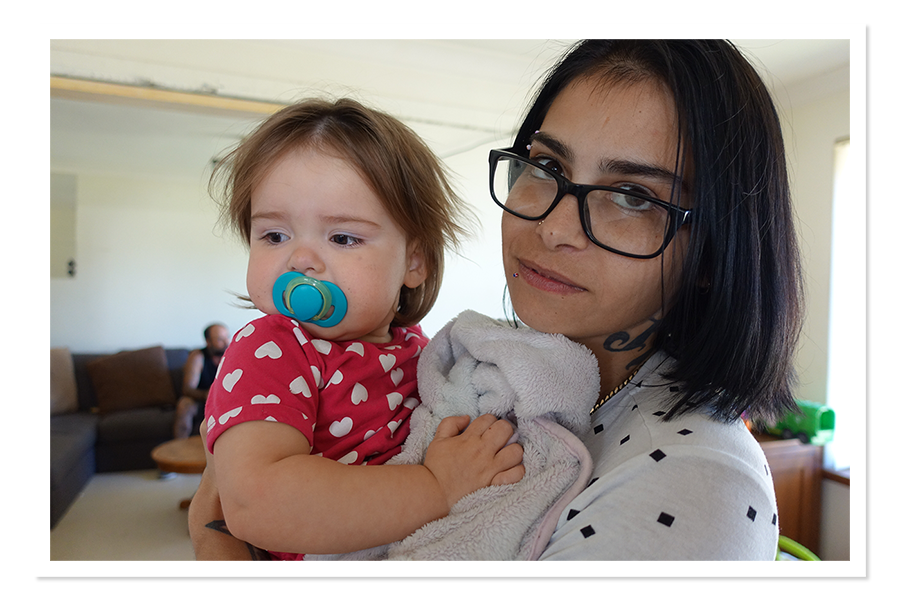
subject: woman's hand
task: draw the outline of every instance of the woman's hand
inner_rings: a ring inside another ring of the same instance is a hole
[[[492,415],[481,415],[469,424],[469,416],[446,417],[439,425],[433,440],[427,449],[424,464],[434,475],[446,495],[448,507],[452,507],[460,498],[482,487],[515,483],[521,480],[526,472],[522,464],[523,448],[517,443],[507,444],[515,430],[511,424]]]

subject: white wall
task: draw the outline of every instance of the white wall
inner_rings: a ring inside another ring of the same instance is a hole
[[[234,329],[247,319],[249,312],[232,307],[233,298],[229,291],[244,291],[243,275],[246,261],[242,247],[231,235],[217,231],[217,210],[206,194],[203,180],[163,180],[120,175],[78,174],[77,249],[77,275],[73,278],[51,278],[51,346],[68,346],[74,351],[103,352],[154,345],[195,347],[203,345],[202,329],[211,321],[220,321]]]
[[[211,321],[221,321],[234,331],[260,313],[236,307],[235,293],[245,293],[246,249],[231,233],[218,226],[218,208],[206,193],[206,173],[200,173],[195,180],[163,180],[146,176],[79,173],[77,177],[78,210],[76,214],[77,272],[75,278],[51,278],[51,346],[67,346],[76,352],[108,352],[154,345],[194,347],[202,345],[202,329]],[[492,203],[487,188],[487,149],[508,142],[504,139],[449,158],[447,164],[460,195],[468,201],[480,222],[458,255],[448,257],[443,288],[437,304],[422,326],[432,336],[441,326],[467,307],[494,316],[502,316],[503,274],[500,261],[499,224],[501,210]]]

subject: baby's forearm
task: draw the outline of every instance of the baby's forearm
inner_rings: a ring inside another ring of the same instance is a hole
[[[426,523],[447,515],[449,508],[444,491],[429,469],[421,465],[348,466],[319,456],[294,455],[260,469],[240,481],[229,482],[221,474],[222,504],[229,529],[235,536],[256,546],[274,551],[323,554],[343,553],[372,547],[402,539]]]

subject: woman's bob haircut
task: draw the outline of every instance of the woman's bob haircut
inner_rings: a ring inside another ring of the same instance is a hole
[[[703,411],[720,421],[741,417],[770,421],[795,406],[791,389],[794,381],[793,354],[798,341],[803,312],[799,253],[789,192],[783,139],[776,108],[758,73],[730,42],[717,40],[586,40],[574,46],[551,70],[538,91],[514,142],[513,151],[525,155],[530,134],[539,129],[548,109],[561,90],[577,80],[592,79],[609,85],[655,79],[671,92],[677,111],[676,128],[680,138],[679,165],[683,171],[687,153],[693,166],[692,217],[681,286],[659,324],[655,345],[676,359],[667,376],[679,384],[679,392],[665,419],[690,411]]]

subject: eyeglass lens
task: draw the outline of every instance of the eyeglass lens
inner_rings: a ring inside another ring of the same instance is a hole
[[[650,255],[656,253],[663,245],[669,224],[669,213],[663,206],[620,191],[593,190],[586,194],[584,204],[585,222],[590,228],[589,236],[593,236],[600,243],[621,252],[637,255]],[[531,218],[543,217],[561,191],[561,185],[549,171],[510,157],[502,156],[498,158],[491,183],[493,198],[510,212],[520,217]]]

